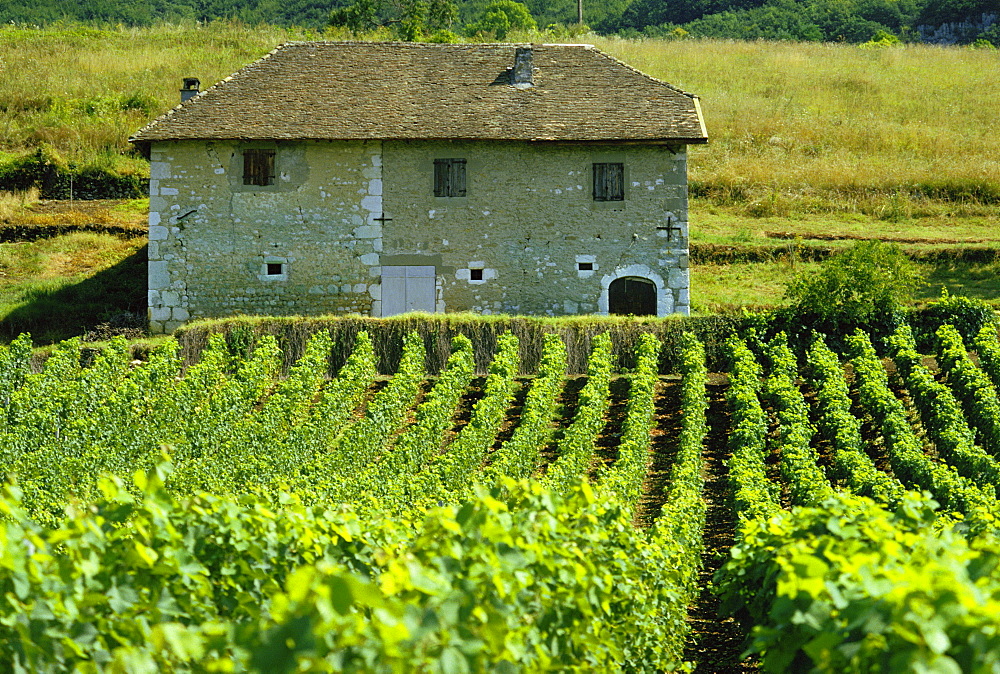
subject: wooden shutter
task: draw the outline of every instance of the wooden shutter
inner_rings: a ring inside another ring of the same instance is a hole
[[[244,185],[251,185],[264,186],[274,184],[275,172],[275,150],[249,149],[243,152],[244,162],[244,175],[243,179]]]
[[[449,196],[460,197],[466,197],[466,159],[453,159],[451,167],[451,178],[452,194]]]
[[[466,197],[466,159],[434,159],[434,197]]]
[[[593,197],[595,201],[624,201],[624,163],[593,163]]]

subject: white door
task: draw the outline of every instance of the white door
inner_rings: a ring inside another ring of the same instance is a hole
[[[382,317],[395,315],[413,311],[434,312],[436,304],[435,266],[383,266],[381,283]]]

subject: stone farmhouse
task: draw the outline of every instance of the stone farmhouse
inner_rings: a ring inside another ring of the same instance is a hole
[[[185,80],[182,104],[137,132],[132,140],[151,160],[148,279],[150,330],[169,333],[192,318],[248,314],[283,315],[341,313],[388,316],[410,311],[553,315],[611,313],[661,316],[689,311],[686,145],[708,140],[697,97],[648,76],[588,45],[550,45],[303,42],[285,44],[203,92],[195,79]]]

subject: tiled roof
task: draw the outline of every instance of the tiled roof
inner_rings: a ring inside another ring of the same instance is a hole
[[[588,45],[435,44],[336,42],[298,42],[284,44],[141,129],[131,140],[142,145],[155,140],[208,139],[453,139],[558,141],[705,142],[706,136],[697,97],[646,75]],[[509,73],[518,47],[531,49],[533,84],[526,88],[513,87]]]

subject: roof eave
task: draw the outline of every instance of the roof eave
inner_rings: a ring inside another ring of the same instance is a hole
[[[708,143],[707,135],[702,136],[635,138],[602,138],[594,139],[541,137],[529,138],[507,138],[436,136],[336,137],[257,137],[236,136],[228,137],[217,136],[146,138],[131,137],[128,141],[145,153],[153,142],[179,142],[184,141],[221,142],[254,142],[258,141],[273,142],[298,142],[311,141],[315,142],[356,141],[360,142],[371,141],[421,141],[484,142],[520,142],[546,144],[601,145],[656,145],[701,144]]]

